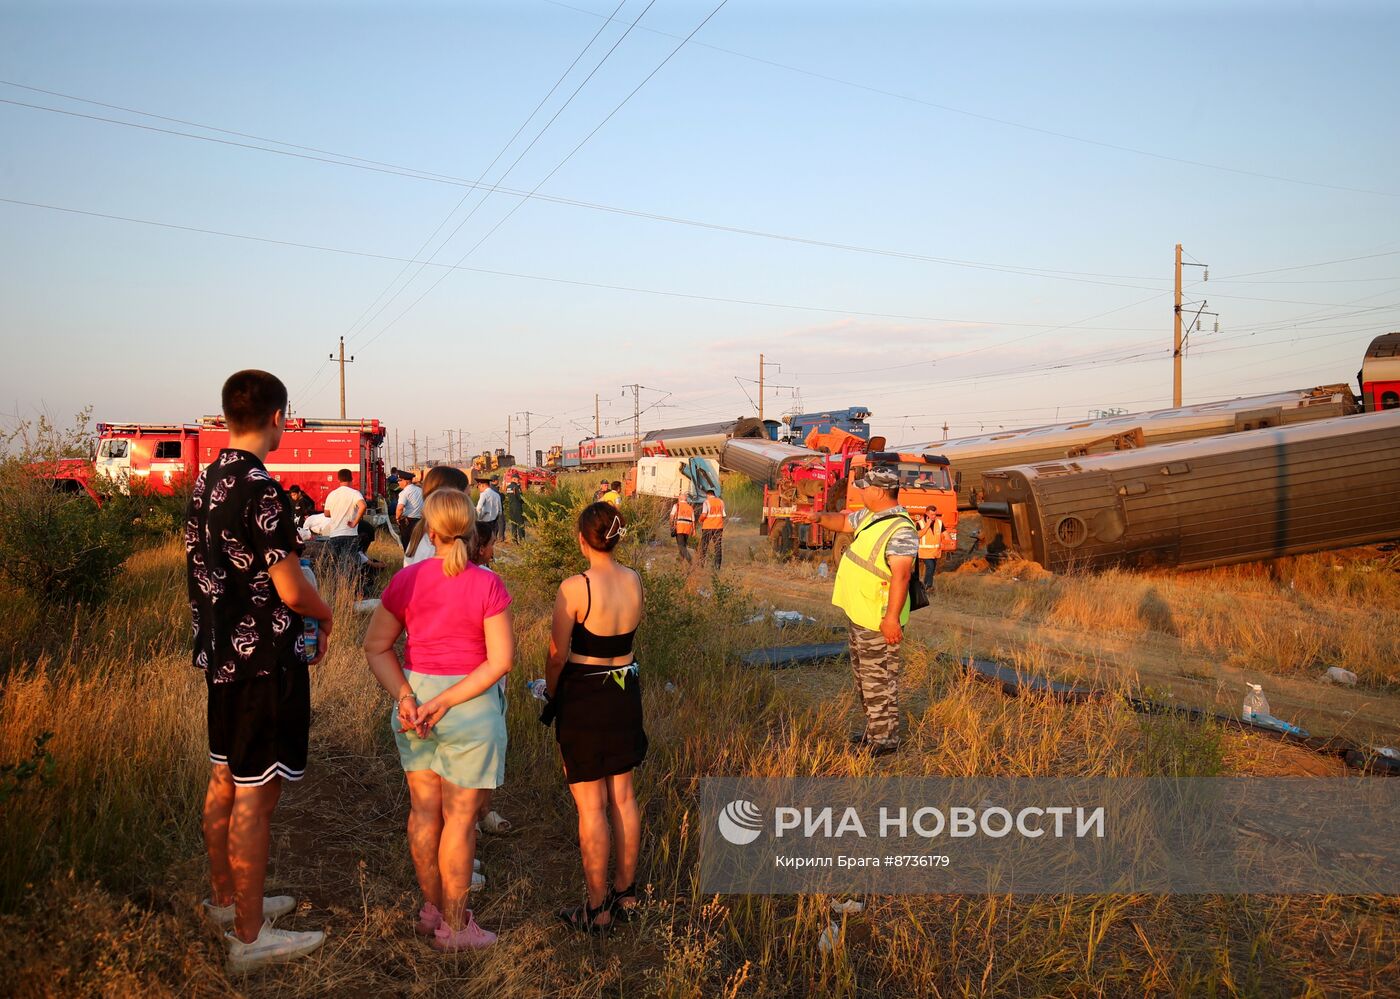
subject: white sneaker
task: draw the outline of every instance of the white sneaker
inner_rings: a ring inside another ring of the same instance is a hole
[[[325,942],[325,934],[321,931],[296,932],[277,929],[265,921],[254,943],[245,943],[233,933],[225,934],[228,950],[227,969],[234,973],[246,972],[268,965],[289,961],[308,955],[320,947]]]
[[[271,921],[292,911],[296,906],[296,899],[290,896],[281,896],[263,897],[263,916],[266,921]],[[202,904],[206,915],[216,925],[225,927],[234,925],[236,915],[235,905],[218,906],[213,904],[211,899],[205,899]]]

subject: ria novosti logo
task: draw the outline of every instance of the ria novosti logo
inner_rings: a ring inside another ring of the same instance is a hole
[[[740,846],[750,844],[758,838],[762,830],[762,815],[759,808],[753,802],[743,799],[738,799],[731,802],[722,809],[717,818],[717,824],[721,834],[729,843]]]

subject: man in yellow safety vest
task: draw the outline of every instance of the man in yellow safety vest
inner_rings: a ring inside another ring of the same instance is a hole
[[[722,564],[723,552],[723,531],[727,517],[723,500],[717,496],[713,489],[707,489],[700,516],[701,535],[698,554],[701,564],[705,564],[709,550],[714,549],[715,569],[719,570]]]
[[[896,751],[899,739],[898,684],[900,665],[899,651],[910,610],[908,592],[920,541],[915,523],[898,501],[899,477],[894,469],[875,466],[865,468],[854,482],[864,507],[848,515],[841,513],[809,514],[807,519],[829,531],[854,535],[838,566],[831,602],[845,612],[849,621],[850,657],[866,720],[864,734],[852,740],[876,757]]]
[[[671,533],[675,537],[680,558],[687,564],[691,564],[690,540],[695,528],[695,509],[686,494],[682,493],[675,502],[670,512]]]

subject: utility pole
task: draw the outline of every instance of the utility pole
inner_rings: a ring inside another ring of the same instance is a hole
[[[765,362],[764,355],[761,352],[759,360],[758,399],[758,418],[761,423],[764,419],[765,374],[765,366],[774,366],[781,370],[781,365],[777,362]],[[789,386],[778,386],[775,388],[783,388]]]
[[[413,466],[416,470],[419,464],[418,459],[418,450],[416,438],[416,430],[415,428],[412,439],[411,445],[413,460]]]
[[[595,392],[595,438],[601,436],[600,427],[600,395]]]
[[[396,427],[394,438],[394,456],[391,465],[396,468],[402,462],[402,458],[399,441],[399,433]]]
[[[1182,244],[1175,244],[1174,316],[1173,383],[1173,406],[1180,409],[1182,403]]]
[[[1182,244],[1175,244],[1173,366],[1173,406],[1179,409],[1182,405],[1182,362],[1184,354],[1182,326],[1182,266],[1195,266],[1203,268],[1203,280],[1208,280],[1208,265],[1199,263],[1182,263]]]
[[[948,438],[949,426],[945,419],[945,421],[942,427],[943,436],[942,440],[947,441]]]
[[[507,421],[506,446],[506,455],[512,455],[512,416],[508,414]]]
[[[465,439],[463,430],[459,428],[457,432],[458,446],[458,463],[462,464],[466,462],[464,449],[465,443]]]
[[[345,341],[343,335],[339,339],[339,356],[332,354],[328,358],[333,361],[339,360],[340,419],[346,419],[345,365],[354,361],[353,355],[347,359],[345,355]]]
[[[623,385],[624,393],[628,389],[632,390],[634,397],[634,424],[633,447],[633,457],[635,461],[641,457],[640,448],[640,391],[642,387],[638,384]]]

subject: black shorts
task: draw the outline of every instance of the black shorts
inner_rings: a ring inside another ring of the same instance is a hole
[[[277,777],[294,781],[303,778],[307,761],[310,718],[310,687],[308,666],[295,662],[281,666],[275,674],[220,684],[207,683],[208,700],[209,757],[213,764],[227,766],[238,786],[260,786]]]

